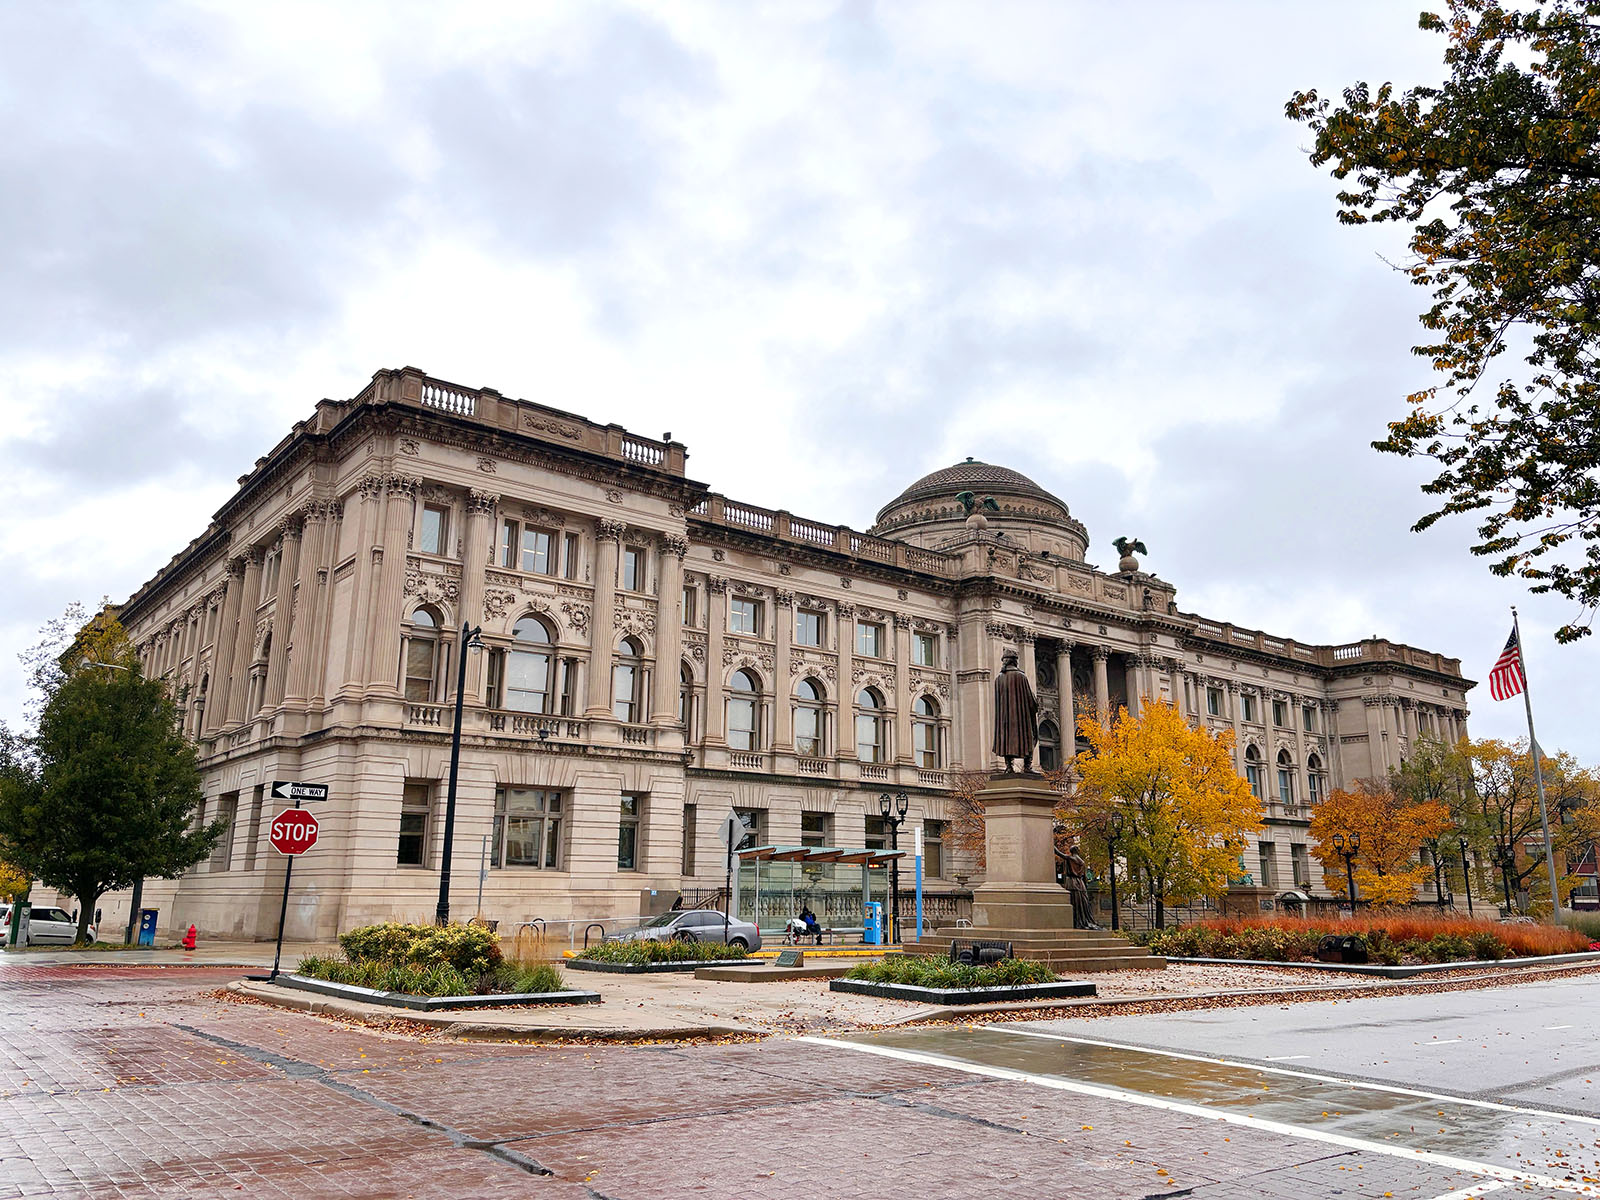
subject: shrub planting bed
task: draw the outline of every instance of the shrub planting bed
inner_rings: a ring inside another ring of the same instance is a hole
[[[565,964],[572,969],[621,973],[692,971],[701,966],[746,959],[749,955],[745,947],[698,941],[628,940],[603,942],[585,949]]]
[[[504,961],[496,936],[485,927],[469,925],[438,927],[389,923],[350,930],[339,938],[345,959],[310,957],[301,960],[294,975],[279,978],[289,986],[369,1002],[417,1008],[480,1006],[490,1004],[567,1003],[597,1001],[597,995],[567,990],[557,970],[548,964],[525,965]]]
[[[1318,945],[1327,935],[1360,935],[1366,941],[1370,962],[1387,965],[1489,961],[1511,958],[1538,957],[1589,951],[1590,938],[1574,929],[1539,925],[1503,924],[1491,921],[1423,918],[1379,913],[1342,920],[1283,918],[1228,919],[1207,921],[1168,930],[1148,930],[1134,935],[1132,939],[1169,958],[1231,959],[1276,962],[1314,962]]]
[[[1094,984],[1062,981],[1041,962],[1009,958],[984,966],[962,965],[945,959],[907,955],[889,955],[880,961],[855,967],[844,976],[830,981],[829,990],[930,1003],[961,1004],[1095,995]]]

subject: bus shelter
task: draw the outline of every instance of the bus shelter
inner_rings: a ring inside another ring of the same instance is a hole
[[[906,851],[790,845],[763,845],[737,850],[738,866],[733,875],[732,912],[741,919],[755,922],[764,936],[781,937],[787,922],[808,905],[825,928],[860,929],[864,922],[865,905],[873,899],[873,871],[883,871],[891,861],[906,857]],[[887,905],[887,877],[879,875],[878,899]]]

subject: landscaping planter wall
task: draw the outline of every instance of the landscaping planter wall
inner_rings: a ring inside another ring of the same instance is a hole
[[[841,978],[830,981],[829,987],[832,991],[935,1004],[966,1005],[1021,1000],[1084,997],[1093,997],[1097,992],[1094,984],[1067,981],[1015,986],[964,988],[934,988],[903,984],[873,982]]]
[[[562,965],[570,969],[617,973],[691,972],[701,967],[738,965],[746,961],[733,959],[714,959],[672,962],[644,963],[618,963],[574,958],[564,961]]]
[[[490,995],[431,997],[383,991],[289,974],[279,976],[275,982],[282,986],[360,1002],[421,1011],[434,1011],[443,1009],[535,1005],[600,1003],[602,998],[596,992],[573,990],[549,993],[511,993]]]

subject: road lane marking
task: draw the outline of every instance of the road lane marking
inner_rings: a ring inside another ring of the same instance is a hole
[[[1011,1082],[1022,1082],[1041,1087],[1162,1110],[1283,1135],[1406,1160],[1428,1162],[1455,1170],[1577,1194],[1595,1195],[1589,1185],[1448,1154],[1359,1138],[1128,1091],[923,1052],[815,1036],[795,1037],[797,1042],[859,1052]]]
[[[1474,1200],[1487,1194],[1511,1186],[1510,1182],[1502,1181],[1490,1181],[1454,1191],[1445,1195],[1433,1198],[1435,1200]]]
[[[1473,1107],[1539,1117],[1552,1120],[1600,1126],[1600,1118],[1482,1100],[1287,1068],[1262,1066],[1254,1062],[1221,1058],[1171,1050],[1056,1033],[1020,1029],[1009,1025],[994,1025],[986,1027],[995,1032],[1061,1042],[1073,1043],[1161,1056],[1187,1061],[1226,1066],[1295,1078]]]
[[[1547,1031],[1564,1030],[1574,1028],[1574,1026],[1569,1024],[1565,1024],[1561,1025],[1556,1025],[1545,1027]]]
[[[1309,1055],[1290,1055],[1269,1057],[1264,1060],[1270,1062],[1276,1062],[1303,1059],[1309,1058]]]
[[[1458,1043],[1464,1040],[1460,1037],[1448,1039],[1435,1039],[1427,1043],[1421,1043],[1421,1045],[1442,1045]]]

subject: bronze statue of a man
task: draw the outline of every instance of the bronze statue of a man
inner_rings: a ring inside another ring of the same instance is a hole
[[[1002,657],[1002,667],[994,682],[995,714],[993,752],[1005,762],[1005,769],[1008,774],[1014,772],[1013,759],[1021,758],[1024,774],[1032,774],[1032,760],[1037,740],[1038,704],[1029,680],[1019,668],[1016,651],[1006,650]]]

